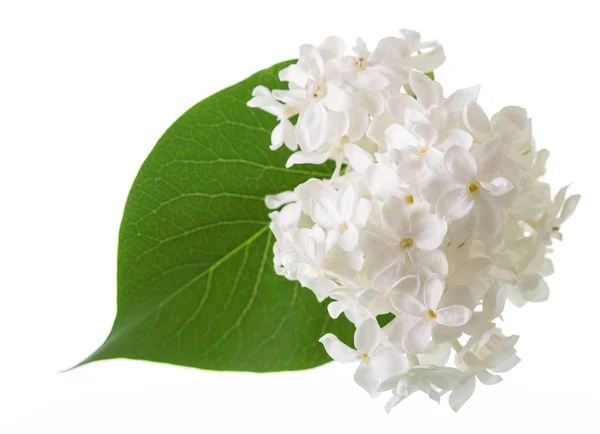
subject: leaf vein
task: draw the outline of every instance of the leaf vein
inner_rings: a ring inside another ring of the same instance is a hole
[[[268,229],[268,222],[259,220],[235,220],[233,221],[223,221],[215,222],[210,224],[199,226],[184,232],[165,239],[161,240],[154,246],[138,255],[135,259],[137,261],[145,256],[150,253],[157,250],[164,244],[195,233],[200,232],[204,230],[226,225],[247,224],[266,224]],[[140,235],[136,235],[132,238],[139,236]]]
[[[267,237],[261,260],[261,263],[259,267],[257,277],[247,304],[238,317],[234,324],[223,333],[218,340],[217,340],[205,350],[203,357],[220,345],[233,331],[239,328],[243,320],[250,310],[256,299],[258,292],[258,288],[260,284],[268,255],[271,238],[271,233],[269,230]]]
[[[250,237],[245,241],[233,249],[213,264],[212,266],[200,273],[184,285],[179,288],[161,302],[157,308],[161,308],[175,298],[192,285],[199,281],[207,274],[212,272],[246,246],[250,244],[260,237],[263,233],[269,229],[269,225],[266,225]]]
[[[322,173],[290,168],[271,166],[243,159],[229,159],[220,158],[213,160],[194,160],[174,159],[162,165],[161,168],[167,167],[172,164],[195,164],[200,165],[207,164],[241,164],[255,167],[263,169],[286,173],[287,174],[295,174],[306,175],[316,177],[322,177],[329,176],[325,173]]]

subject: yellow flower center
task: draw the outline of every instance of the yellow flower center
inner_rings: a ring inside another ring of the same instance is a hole
[[[367,363],[371,360],[370,356],[366,353],[365,353],[361,355],[361,358],[363,362]]]
[[[359,59],[358,57],[355,63],[358,70],[363,71],[367,68],[367,60],[361,57]]]
[[[313,98],[318,100],[325,96],[326,92],[326,88],[325,88],[319,84],[312,80],[308,80],[305,86],[306,96],[308,98]]]
[[[434,319],[438,316],[437,315],[434,311],[430,309],[427,313],[430,319]]]
[[[413,244],[413,239],[411,238],[405,238],[401,240],[399,244],[401,248],[406,250],[407,249],[411,248]]]
[[[479,187],[477,183],[473,181],[469,183],[469,191],[471,194],[475,194],[479,189]]]
[[[414,202],[414,198],[413,195],[407,195],[405,199],[406,203],[411,204],[415,203]]]
[[[315,93],[314,91],[313,96],[315,99],[319,97],[321,92],[321,86],[317,85],[316,88]]]

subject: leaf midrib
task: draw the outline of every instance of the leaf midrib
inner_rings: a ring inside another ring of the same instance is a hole
[[[226,262],[229,258],[233,256],[245,247],[253,242],[260,237],[263,233],[269,229],[270,224],[268,223],[250,237],[223,256],[212,265],[201,272],[184,285],[179,288],[162,302],[158,304],[155,310],[160,309],[186,290],[190,286],[202,279],[206,275],[213,272],[215,270],[222,264]]]
[[[207,275],[213,272],[228,260],[239,252],[262,236],[270,228],[270,223],[266,223],[264,226],[243,242],[238,245],[222,257],[216,261],[209,267],[205,269],[172,293],[161,302],[148,309],[141,315],[135,315],[136,319],[121,326],[117,332],[111,334],[103,346],[102,346],[94,353],[75,367],[82,365],[92,360],[96,360],[97,352],[103,350],[118,341],[122,335],[127,333],[136,327],[147,318],[153,314],[161,310],[165,306],[183,293],[191,286],[199,281]]]

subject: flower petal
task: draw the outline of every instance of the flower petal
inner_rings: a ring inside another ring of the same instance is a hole
[[[406,203],[402,200],[394,196],[389,196],[384,202],[381,214],[381,223],[383,231],[393,240],[398,242],[410,235],[410,225],[408,212]]]
[[[450,278],[453,285],[457,286],[462,285],[475,285],[476,281],[479,276],[485,276],[489,271],[492,265],[491,259],[486,257],[477,256],[469,259],[460,265],[453,273]]]
[[[385,138],[388,150],[395,149],[402,149],[408,147],[418,147],[420,143],[419,138],[405,128],[397,124],[391,124],[385,131]]]
[[[339,190],[337,202],[337,208],[342,219],[347,221],[351,219],[357,200],[357,194],[356,190],[354,186],[351,181],[347,181],[342,184]]]
[[[325,61],[333,59],[340,57],[344,54],[346,47],[344,41],[340,37],[336,36],[327,36],[324,41],[320,44],[319,49]]]
[[[477,213],[477,220],[478,228],[481,234],[486,237],[494,237],[498,235],[501,225],[501,214],[485,199],[480,197],[476,202],[475,208]]]
[[[334,111],[341,112],[350,110],[353,106],[354,101],[350,93],[347,92],[337,85],[331,82],[327,83],[327,94],[323,100],[323,103],[329,110]]]
[[[420,104],[412,96],[404,94],[400,94],[389,97],[386,101],[386,105],[389,111],[396,120],[398,122],[402,124],[405,122],[404,116],[406,108],[411,109],[418,111],[422,111]]]
[[[363,174],[370,165],[374,163],[374,160],[371,154],[366,151],[362,148],[353,143],[349,143],[344,146],[344,153],[349,162],[349,163],[353,170],[361,174]]]
[[[358,81],[361,87],[364,87],[371,90],[378,90],[382,89],[388,85],[389,81],[384,74],[377,70],[373,68],[367,68],[360,77]]]
[[[342,233],[338,230],[329,230],[327,232],[325,244],[325,251],[329,252],[331,250],[338,244],[341,234]]]
[[[403,314],[401,313],[394,319],[386,329],[387,335],[389,342],[395,345],[401,345],[402,340],[406,332],[415,324],[421,319],[414,316],[407,314]]]
[[[467,88],[460,89],[451,94],[444,102],[444,108],[451,112],[458,110],[462,110],[467,103],[471,101],[475,101],[479,94],[481,86],[477,85]]]
[[[339,111],[340,112],[329,111],[327,117],[328,115],[328,137],[326,138],[326,142],[330,141],[333,142],[339,142],[346,134],[348,130],[350,125],[350,121],[348,113]]]
[[[445,326],[452,327],[456,327],[461,326],[467,323],[471,317],[472,311],[464,306],[459,305],[455,305],[440,309],[436,311],[436,316],[435,321]]]
[[[339,239],[339,244],[342,249],[346,251],[351,251],[355,250],[358,246],[359,237],[359,233],[356,227],[351,223],[347,223],[347,229],[343,231]]]
[[[424,284],[423,291],[423,297],[425,305],[427,309],[435,310],[437,309],[445,287],[445,281],[440,275],[436,274],[431,274],[427,279]]]
[[[422,156],[416,148],[406,148],[399,150],[395,150],[394,155],[398,162],[398,167],[397,174],[399,178],[407,184],[412,185],[418,185],[425,181],[431,174],[431,172]]]
[[[478,141],[482,141],[488,138],[490,134],[490,120],[478,103],[474,101],[469,101],[465,106],[463,110],[463,121],[465,125],[470,132]]]
[[[396,121],[388,111],[383,111],[380,115],[374,116],[368,126],[366,136],[382,148],[384,148],[387,146],[385,142],[385,132],[386,128]]]
[[[501,373],[507,372],[508,371],[515,367],[521,360],[518,356],[514,355],[499,365],[494,367],[494,372]]]
[[[349,124],[346,131],[346,135],[351,143],[362,138],[365,134],[367,130],[369,124],[370,118],[367,110],[362,107],[355,107],[347,113],[348,120]]]
[[[460,219],[470,213],[473,208],[475,201],[469,193],[466,187],[460,186],[449,191],[440,197],[436,204],[436,214],[441,218],[448,218],[454,220]]]
[[[298,221],[302,214],[301,205],[298,203],[291,203],[283,207],[281,211],[277,222],[280,228],[286,230],[297,224]]]
[[[349,363],[359,361],[360,357],[359,353],[355,350],[349,347],[338,339],[335,335],[328,333],[322,337],[319,341],[324,345],[326,351],[333,360],[343,363]]]
[[[379,377],[384,380],[404,372],[408,367],[408,361],[406,355],[399,349],[395,347],[387,347],[375,352],[371,358],[371,365]]]
[[[461,337],[464,331],[459,327],[447,327],[437,323],[433,325],[432,334],[432,340],[437,344],[442,344],[450,342]]]
[[[425,163],[431,172],[438,173],[444,173],[444,162],[443,153],[439,150],[432,147],[427,150],[422,156]]]
[[[280,124],[283,125],[283,140],[287,148],[294,152],[298,149],[298,146],[295,135],[295,126],[287,119],[283,119]]]
[[[457,412],[468,400],[472,395],[475,389],[476,383],[476,377],[473,375],[469,375],[461,382],[459,386],[452,391],[449,397],[449,404],[453,411]]]
[[[565,202],[560,214],[557,219],[557,224],[560,225],[564,223],[574,212],[578,204],[581,197],[578,193],[577,195],[573,195],[568,198]]]
[[[480,297],[474,287],[465,285],[460,285],[458,286],[453,286],[446,289],[439,305],[438,308],[447,307],[453,305],[461,305],[473,310],[478,303]]]
[[[495,283],[486,293],[483,299],[483,312],[486,318],[491,321],[496,318],[501,314],[504,309],[506,301],[507,295],[507,289],[505,286],[501,286]]]
[[[315,150],[324,142],[328,135],[328,118],[326,109],[322,103],[319,102],[311,104],[300,113],[296,126],[296,139],[302,150],[306,152]]]
[[[442,65],[445,60],[445,55],[443,47],[438,43],[436,41],[429,43],[427,47],[424,47],[424,44],[421,44],[420,49],[412,58],[412,65],[414,69],[424,72],[430,72]]]
[[[453,183],[451,178],[444,174],[442,175],[434,175],[429,178],[421,187],[419,191],[424,200],[433,205],[435,205],[437,201],[440,197],[451,189],[457,187],[457,184]]]
[[[355,346],[358,352],[362,354],[370,354],[379,345],[381,338],[381,330],[376,320],[372,318],[370,318],[363,321],[357,328],[354,337]]]
[[[286,168],[290,168],[296,164],[311,164],[318,165],[324,163],[329,158],[330,152],[315,152],[307,153],[299,151],[292,154],[288,159],[285,164]]]
[[[421,144],[420,148],[423,149],[423,147],[428,148],[434,144],[438,138],[438,128],[431,124],[427,123],[421,124],[418,123],[412,127],[413,133],[419,137]]]
[[[371,54],[367,48],[366,42],[361,37],[357,37],[355,46],[353,47],[353,51],[354,51],[357,57],[362,57],[367,59],[369,58]]]
[[[426,307],[418,300],[414,297],[407,294],[401,293],[399,294],[395,294],[392,298],[392,304],[394,308],[400,312],[417,317],[423,317],[426,311]]]
[[[418,276],[414,275],[409,275],[403,277],[396,282],[389,290],[390,294],[392,297],[397,294],[407,294],[411,296],[416,296],[419,290],[420,286],[420,280]]]
[[[430,345],[426,350],[419,355],[419,361],[422,366],[427,365],[431,365],[444,366],[448,361],[450,357],[451,353],[451,346],[447,342],[442,344]],[[441,328],[434,326],[432,334],[435,336],[436,328]]]
[[[265,198],[265,202],[266,206],[270,209],[276,209],[284,205],[294,201],[298,200],[298,197],[296,193],[292,191],[284,191],[284,192],[272,195],[267,195]]]
[[[312,178],[296,187],[294,191],[302,205],[303,212],[310,215],[310,204],[312,198],[328,198],[332,201],[334,201],[337,195],[337,191],[326,182],[320,179]]]
[[[283,144],[284,140],[284,126],[282,122],[280,122],[273,130],[271,136],[271,145],[269,148],[272,150],[276,150],[280,148]]]
[[[415,94],[419,103],[425,108],[428,108],[432,106],[437,106],[441,104],[443,97],[442,88],[440,84],[432,80],[424,74],[416,71],[411,71],[409,78],[409,83],[411,88]]]
[[[461,373],[458,369],[454,368],[446,367],[429,367],[426,378],[430,381],[432,385],[446,391],[450,390],[458,386],[459,380],[460,382]]]
[[[385,109],[385,100],[381,91],[377,91],[366,89],[359,89],[354,92],[354,96],[357,102],[357,106],[366,110],[371,116],[377,117],[383,113]],[[390,115],[390,120],[387,126],[393,122]]]
[[[446,168],[451,176],[458,181],[464,184],[468,184],[475,180],[477,172],[477,165],[474,157],[469,151],[462,147],[458,146],[454,146],[447,150],[444,155],[444,163]]]
[[[440,249],[435,249],[437,250],[427,251],[419,250],[413,253],[413,260],[419,271],[426,273],[435,273],[444,276],[448,274],[448,263],[445,253]]]
[[[362,228],[366,223],[368,219],[371,212],[372,206],[371,201],[362,197],[358,202],[358,203],[354,211],[353,223],[355,224],[358,229]]]
[[[365,181],[370,193],[375,197],[383,199],[393,194],[400,185],[398,178],[393,168],[386,164],[380,163],[369,166],[365,171]]]
[[[562,187],[557,193],[554,198],[554,206],[558,208],[560,208],[563,204],[565,200],[566,194],[569,187],[569,185],[565,185],[567,186]]]
[[[497,384],[502,381],[502,377],[501,376],[492,374],[486,370],[478,370],[476,373],[477,377],[482,384],[487,385],[493,385]]]
[[[281,81],[288,82],[295,84],[303,87],[309,77],[306,69],[297,64],[292,64],[285,68],[280,71],[279,72],[278,76]]]
[[[404,262],[401,260],[392,263],[384,268],[376,274],[372,281],[372,286],[382,292],[386,292],[396,284],[404,274],[405,269]]]
[[[333,319],[336,319],[343,313],[347,306],[345,302],[335,301],[333,301],[327,305],[327,308],[328,312]]]
[[[369,365],[361,363],[357,368],[356,372],[355,370],[354,380],[357,384],[371,395],[371,397],[375,397],[379,395],[379,393],[377,389],[379,384],[379,378],[374,369],[374,368]]]
[[[319,225],[315,224],[310,230],[308,236],[306,249],[308,257],[316,264],[320,264],[322,261],[325,254],[325,231]]]
[[[326,229],[333,229],[340,223],[341,217],[338,212],[333,203],[329,198],[325,198],[321,199],[312,199],[310,203],[310,215],[314,222]]]
[[[523,293],[523,297],[526,301],[535,302],[541,302],[546,301],[549,297],[549,289],[545,280],[538,275],[535,274],[531,275],[522,276],[519,280],[519,284]]]
[[[447,222],[434,215],[427,215],[418,220],[415,224],[412,230],[414,243],[419,249],[426,250],[433,250],[438,248],[444,240],[447,230]]]
[[[513,190],[514,186],[512,182],[508,179],[503,177],[498,177],[488,182],[480,181],[480,185],[492,196],[501,196],[506,194]]]
[[[481,180],[489,180],[496,177],[504,158],[503,149],[503,143],[499,137],[495,137],[474,148],[474,155],[477,167],[477,178]]]
[[[408,353],[417,354],[425,350],[431,338],[432,328],[433,321],[427,319],[421,319],[406,332],[402,340],[402,346]]]
[[[362,270],[364,263],[365,256],[362,250],[358,247],[351,251],[344,252],[344,257],[348,264],[353,270],[358,271]]]
[[[467,149],[471,147],[473,140],[472,136],[467,132],[463,130],[457,129],[450,129],[443,132],[439,137],[435,146],[440,150],[444,151],[448,149],[453,146],[458,146]]]

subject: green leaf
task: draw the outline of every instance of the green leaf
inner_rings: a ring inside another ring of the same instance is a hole
[[[387,313],[389,314],[384,314],[377,316],[377,320],[380,327],[382,327],[382,328],[388,324],[394,319],[395,319],[395,315],[392,313]]]
[[[312,177],[329,177],[334,169],[331,165],[284,168],[290,152],[284,149],[274,152],[268,149],[271,131],[277,122],[273,116],[245,106],[255,85],[280,88],[277,73],[287,62],[261,71],[245,80],[200,102],[175,122],[159,141],[141,168],[127,199],[119,236],[117,286],[117,316],[110,335],[101,347],[81,364],[111,358],[132,358],[215,370],[274,371],[307,369],[330,361],[318,340],[324,333],[333,332],[346,341],[351,341],[354,328],[346,319],[331,320],[324,304],[320,304],[310,290],[274,274],[272,249],[274,240],[269,227],[268,211],[264,204],[264,196],[293,188]]]

